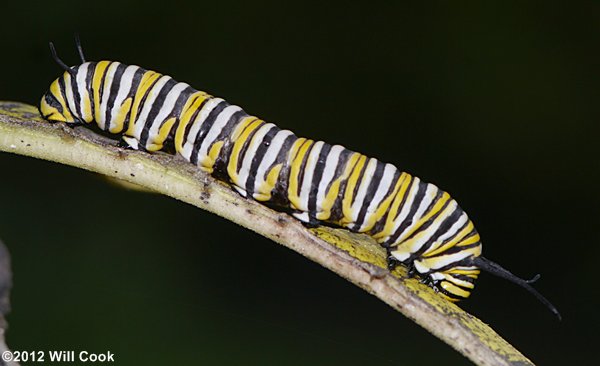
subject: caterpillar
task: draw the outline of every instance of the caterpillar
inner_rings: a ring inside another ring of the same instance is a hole
[[[70,126],[96,124],[99,129],[120,136],[121,146],[148,152],[164,151],[180,156],[200,169],[228,183],[243,196],[289,213],[307,225],[330,225],[369,235],[387,250],[390,270],[401,264],[407,266],[409,275],[417,276],[449,301],[458,301],[469,297],[481,270],[497,275],[525,288],[560,318],[558,310],[530,285],[540,277],[527,280],[518,277],[494,262],[483,257],[480,236],[467,215],[449,194],[389,164],[336,145],[301,137],[247,113],[241,108],[160,73],[112,61],[86,62],[78,36],[75,43],[82,63],[69,68],[58,56],[52,42],[50,46],[53,59],[65,72],[51,84],[41,99],[39,110],[45,121],[66,123]]]

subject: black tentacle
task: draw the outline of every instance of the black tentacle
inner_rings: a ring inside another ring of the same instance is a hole
[[[80,38],[78,33],[75,33],[75,42],[81,62],[84,63],[86,62],[82,47]]]
[[[518,277],[513,274],[498,264],[486,258],[480,256],[472,259],[472,264],[485,271],[492,274],[512,282],[526,289],[533,295],[561,320],[562,318],[556,307],[552,304],[542,295],[530,285],[535,282],[540,278],[539,274],[535,275],[532,279],[528,280]]]
[[[58,56],[55,48],[53,43],[51,42],[49,42],[49,46],[51,51],[52,56],[55,62],[64,70],[70,73],[71,74],[73,74],[73,70],[64,63]]]

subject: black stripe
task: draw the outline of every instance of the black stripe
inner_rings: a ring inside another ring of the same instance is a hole
[[[87,74],[85,79],[86,87],[90,100],[90,106],[92,118],[92,121],[95,122],[95,115],[94,94],[92,88],[92,82],[94,73],[97,63],[95,62],[90,62],[88,66]]]
[[[71,84],[70,86],[72,91],[76,112],[77,113],[73,114],[74,117],[78,116],[78,118],[82,123],[83,121],[83,117],[80,113],[81,108],[81,96],[78,89],[77,84],[77,75],[79,74],[81,65],[80,67],[79,65],[76,72],[74,72],[70,75],[71,77]]]
[[[150,129],[163,106],[169,93],[177,83],[176,81],[169,77],[169,78],[162,86],[160,90],[153,92],[158,95],[156,95],[144,124],[140,138],[139,142],[141,146],[145,147],[147,143],[149,136]]]
[[[390,213],[390,210],[393,204],[395,197],[391,197],[391,202],[387,209],[385,213],[374,226],[373,229],[368,232],[371,237],[379,233],[385,228],[385,224]],[[381,201],[382,202],[384,201],[393,194],[397,184],[402,174],[398,169],[395,169],[394,175],[388,191],[385,195]],[[414,180],[412,176],[407,174],[405,179],[409,179],[410,181],[406,191],[399,206],[401,209],[402,204],[405,200],[408,193],[412,187]],[[385,242],[381,244],[385,247],[389,247],[389,243]],[[399,194],[399,191],[395,194]]]
[[[121,84],[121,80],[124,72],[126,70],[126,66],[122,64],[119,64],[115,72],[112,83],[111,88],[109,92],[107,103],[107,107],[105,113],[105,129],[108,130],[110,126],[110,122],[112,118],[112,109],[114,106],[114,102],[118,93],[119,88]]]
[[[335,199],[334,204],[332,205],[330,218],[327,220],[330,222],[336,222],[340,220],[343,216],[342,207],[342,201],[345,191],[347,185],[348,177],[344,179],[340,180],[338,195]],[[339,177],[342,176],[349,162],[350,158],[355,152],[345,149],[344,149],[340,155],[340,162],[343,162],[343,164],[338,164],[334,178],[328,185],[328,190],[333,182]],[[350,169],[350,175],[358,162],[359,158]]]
[[[419,218],[414,217],[425,195],[427,188],[429,184],[419,180],[419,185],[413,201],[408,214],[404,220],[400,225],[397,230],[393,233],[387,241],[388,245],[392,245],[396,244],[395,242],[402,232],[410,226],[413,222],[413,220],[418,220]],[[403,206],[406,202],[405,200],[408,195],[406,195],[396,214],[395,220],[397,220]]]
[[[456,220],[448,222],[450,217],[456,214],[456,209],[451,215],[444,219],[442,223],[429,239],[423,244],[421,248],[411,254],[407,261],[411,261],[416,258],[420,257],[423,253],[429,249],[439,236],[446,232],[449,228]],[[447,207],[450,204],[451,200],[448,200],[439,211],[430,218],[425,222],[418,228],[407,238],[404,241],[410,240],[412,238],[416,235],[428,229],[439,216]],[[445,226],[446,230],[442,230],[442,226]],[[443,225],[448,224],[449,226]]]
[[[452,276],[460,280],[471,283],[475,283],[475,278],[462,274],[452,274]],[[467,291],[469,290],[471,289],[467,289]]]
[[[350,204],[353,205],[355,202],[357,197],[358,191],[363,182],[365,178],[365,173],[371,159],[365,156],[365,162],[362,167],[356,182],[354,189],[352,193],[351,202]],[[351,172],[350,176],[353,175],[354,171],[352,172]],[[357,165],[360,160],[360,157],[357,163]]]
[[[428,241],[416,252],[411,255],[411,260],[415,258],[420,257],[437,241],[440,236],[447,232],[456,222],[462,216],[463,212],[457,205],[456,208],[451,214],[446,217],[442,223]]]
[[[426,273],[440,272],[444,272],[453,268],[461,266],[465,266],[469,267],[471,262],[473,258],[473,255],[470,255],[464,258],[450,263],[444,266],[437,269],[431,269]],[[444,255],[451,254],[455,254],[467,249],[473,248],[481,245],[480,241],[466,246],[458,247],[454,247],[444,253],[437,256],[431,257],[433,258]]]
[[[231,141],[231,135],[242,119],[248,117],[246,113],[242,110],[239,110],[232,114],[215,139],[208,148],[207,151],[210,151],[210,149],[216,142],[220,141],[224,142],[219,154],[216,159],[214,167],[214,173],[216,177],[220,177],[226,181],[230,179],[227,172],[227,167],[229,163],[230,155],[232,152],[235,141]],[[252,122],[259,120],[255,116]],[[247,129],[250,125],[250,123],[243,129]]]
[[[430,258],[438,257],[439,256],[455,254],[472,248],[480,246],[482,244],[478,241],[476,242],[471,244],[459,246],[459,245],[454,246],[445,251],[444,252]],[[452,266],[455,268],[456,264]],[[469,235],[469,237],[475,235],[473,234],[474,235]]]
[[[470,222],[470,221],[467,217],[467,219],[463,225],[450,237],[444,240],[441,245],[442,246],[453,240],[459,236],[464,228],[468,226]],[[466,236],[471,235],[473,231],[472,229],[472,231],[465,235]],[[458,208],[459,209],[461,213],[463,213],[462,209]]]
[[[219,115],[230,104],[225,101],[221,101],[218,105],[213,108],[205,120],[201,122],[201,127],[196,137],[193,148],[192,153],[190,157],[190,162],[196,166],[198,162],[198,156],[201,145],[204,139],[210,128],[214,123]]]
[[[289,199],[287,194],[289,182],[290,168],[290,164],[291,160],[289,156],[290,154],[290,150],[293,145],[299,138],[292,133],[285,140],[275,160],[267,171],[269,171],[276,165],[281,163],[283,166],[280,172],[278,180],[274,188],[272,197],[270,201],[271,202],[282,207],[289,207]]]
[[[66,95],[66,83],[64,75],[58,79],[59,85],[59,90],[60,92],[65,105],[66,111],[69,111],[73,116],[73,113],[70,108],[69,105]],[[64,111],[63,114],[64,116]]]
[[[131,88],[125,99],[132,98],[132,103],[131,107],[126,116],[123,123],[123,129],[127,130],[130,124],[136,122],[131,120],[131,115],[133,111],[133,106],[135,103],[135,95],[140,86],[142,77],[149,71],[141,68],[136,71],[132,80]],[[139,117],[139,113],[143,107],[144,102],[148,93],[152,88],[154,84],[159,78],[157,78],[152,85],[151,84],[142,97],[136,112],[136,118]]]
[[[441,209],[437,211],[434,215],[424,222],[420,227],[416,228],[410,236],[404,240],[408,240],[413,237],[420,232],[426,230],[440,214],[441,214],[451,201],[449,198],[443,205]],[[432,200],[429,205],[424,211],[421,216],[414,220],[419,220],[429,214],[435,205],[441,198],[444,192],[438,189],[435,196]]]
[[[370,178],[369,186],[368,186],[364,201],[359,213],[357,220],[353,228],[350,229],[357,232],[364,223],[366,216],[367,210],[377,191],[381,182],[385,168],[386,164],[376,161],[376,166],[375,171],[372,177],[368,177]]]
[[[192,127],[197,116],[205,106],[208,101],[214,98],[210,97],[209,97],[204,99],[201,103],[194,111],[185,128],[183,135],[182,146],[187,142],[187,137],[189,134]],[[191,104],[192,106],[199,97],[201,96],[197,96]],[[180,127],[182,126],[178,126],[178,130]]]
[[[100,100],[98,102],[99,105],[101,105],[101,101],[103,96],[104,90],[105,85],[107,76],[108,75],[108,71],[113,62],[109,62],[107,66],[103,70],[100,82],[99,96]]]
[[[308,205],[308,213],[311,218],[316,218],[317,210],[317,200],[318,188],[323,177],[324,170],[327,159],[332,147],[330,144],[324,143],[321,149],[315,169],[313,176],[311,185],[310,189]]]
[[[117,62],[110,62],[105,69],[100,85],[100,90],[99,94],[100,98],[99,105],[102,109],[102,100],[104,98],[105,88],[108,95],[110,98],[110,92],[108,84],[107,86],[108,78],[108,72],[111,66]],[[104,119],[104,130],[108,131],[109,127],[109,120]],[[103,114],[106,116],[108,108],[108,102],[105,110],[100,112],[100,118],[103,118]],[[114,85],[114,77],[111,83],[111,86]],[[101,121],[97,121],[98,124]]]
[[[306,166],[308,162],[311,153],[316,144],[316,142],[312,140],[307,139],[303,145],[307,143],[311,144],[306,152],[302,158],[302,162],[298,173],[298,180],[296,196],[300,196],[302,192],[302,186],[304,181],[305,175]],[[301,152],[299,148],[298,153]]]
[[[56,108],[59,113],[63,115],[63,110],[62,106],[52,92],[48,91],[44,96],[46,103],[50,105],[52,107]],[[42,117],[46,118],[50,116],[49,115],[45,115]]]
[[[448,297],[457,300],[461,300],[465,298],[456,294],[451,293],[444,289],[440,286],[436,286],[437,290],[442,293]],[[464,289],[468,292],[470,292],[470,289]],[[462,290],[462,287],[461,288]]]
[[[247,152],[250,146],[250,144],[252,140],[256,134],[266,123],[267,122],[261,121],[257,127],[253,130],[245,141],[238,155],[238,159],[236,169],[237,172],[239,172],[241,168]],[[248,128],[251,125],[249,124]],[[256,143],[260,143],[262,142],[258,142]]]
[[[102,72],[99,89],[98,95],[99,97],[98,104],[101,108],[101,103],[104,90],[104,86],[109,68],[112,64],[114,62],[110,62],[107,66]],[[97,68],[96,68],[98,64],[97,63],[95,68],[94,66],[94,73],[92,77],[92,81],[94,76],[95,78],[95,73],[97,72]],[[94,105],[94,100],[92,96],[91,101],[92,99],[92,105]],[[97,125],[101,121],[96,121]],[[101,109],[100,111],[99,110],[100,114],[102,113]],[[95,118],[95,114],[94,112],[94,116]]]
[[[273,139],[278,132],[281,131],[277,126],[272,126],[271,128],[264,137],[261,144],[257,150],[252,158],[252,160],[246,183],[246,192],[250,195],[255,194],[255,186],[256,176],[258,169],[266,154]],[[262,177],[262,179],[266,179],[266,175]],[[266,170],[266,174],[268,174],[269,170]]]
[[[177,118],[165,140],[163,146],[163,150],[170,153],[175,153],[174,139],[176,131],[178,130],[180,121],[181,121],[183,109],[190,96],[197,92],[196,90],[189,86],[182,91],[174,105],[172,110],[158,128],[160,129],[169,118],[175,117]]]

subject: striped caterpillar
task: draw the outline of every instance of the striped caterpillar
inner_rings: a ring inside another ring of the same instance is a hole
[[[95,123],[101,130],[119,135],[123,146],[149,152],[164,151],[181,156],[195,166],[227,182],[244,197],[249,197],[289,213],[307,225],[327,224],[370,235],[387,250],[390,270],[401,264],[408,267],[409,275],[418,277],[451,302],[469,297],[481,269],[499,276],[526,288],[560,318],[557,309],[531,286],[540,276],[527,280],[521,279],[495,263],[483,257],[480,236],[466,214],[449,194],[391,165],[349,150],[341,146],[299,137],[288,131],[246,113],[239,107],[156,72],[112,61],[86,62],[78,38],[76,44],[82,64],[69,68],[57,55],[51,42],[52,56],[65,72],[50,85],[49,91],[42,97],[39,109],[43,118],[51,122],[63,122],[72,126]]]

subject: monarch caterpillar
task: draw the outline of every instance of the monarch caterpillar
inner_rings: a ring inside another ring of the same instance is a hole
[[[81,64],[69,68],[58,56],[52,42],[50,47],[54,60],[66,71],[51,84],[48,92],[42,97],[39,109],[43,118],[51,122],[63,122],[73,126],[95,123],[101,130],[120,135],[124,147],[151,152],[162,150],[178,155],[203,170],[227,182],[244,197],[249,197],[289,213],[307,225],[327,224],[370,235],[387,250],[390,270],[401,264],[406,265],[411,276],[416,275],[451,302],[468,298],[481,269],[522,286],[534,295],[560,319],[560,314],[554,306],[531,286],[540,276],[527,280],[517,277],[499,265],[483,257],[480,236],[466,214],[449,194],[391,165],[349,150],[341,146],[299,137],[288,131],[246,113],[239,107],[154,71],[111,61],[86,62],[79,39],[75,38]]]

